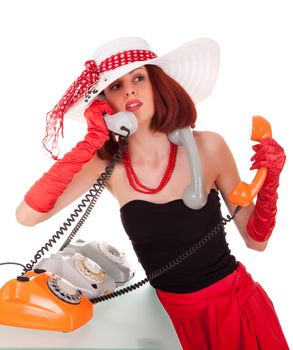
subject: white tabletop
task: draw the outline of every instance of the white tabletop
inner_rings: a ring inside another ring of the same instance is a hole
[[[112,300],[101,303],[94,306],[94,315],[91,321],[75,331],[68,333],[45,331],[4,326],[0,325],[0,348],[11,348],[80,348],[103,349],[136,349],[177,350],[181,349],[179,342],[168,316],[158,300],[155,291],[150,285],[146,285],[137,290]]]

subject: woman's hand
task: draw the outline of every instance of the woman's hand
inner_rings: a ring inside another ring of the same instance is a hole
[[[250,159],[253,163],[250,169],[252,170],[255,169],[263,168],[263,167],[267,168],[268,172],[267,176],[271,177],[272,176],[278,176],[281,172],[283,168],[285,163],[286,157],[284,150],[274,139],[270,138],[266,138],[260,143],[252,147],[255,152],[254,156]]]
[[[104,131],[107,135],[109,131],[107,128],[106,124],[104,120],[104,115],[107,114],[112,115],[113,113],[112,109],[108,103],[108,102],[104,100],[102,101],[97,99],[85,110],[84,115],[88,125],[88,130],[89,132],[93,132],[97,130]]]

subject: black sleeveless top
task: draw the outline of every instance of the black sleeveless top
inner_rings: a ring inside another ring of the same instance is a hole
[[[184,203],[182,199],[178,199],[162,204],[158,204],[143,200],[132,200],[120,208],[121,221],[131,241],[139,261],[144,269],[147,275],[153,272],[179,255],[184,252],[200,239],[219,223],[222,216],[221,211],[220,199],[217,191],[213,188],[209,193],[206,205],[199,210],[190,209]],[[217,235],[190,257],[169,271],[150,282],[153,287],[167,292],[182,293],[197,291],[210,285],[230,274],[238,266],[234,256],[230,254],[224,231]]]

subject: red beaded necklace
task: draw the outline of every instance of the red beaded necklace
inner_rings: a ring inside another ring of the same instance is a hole
[[[150,188],[145,186],[139,181],[137,176],[133,168],[129,154],[127,148],[123,156],[124,165],[128,179],[129,183],[133,189],[139,192],[147,194],[154,194],[158,192],[166,186],[170,179],[174,169],[176,161],[177,149],[177,145],[172,143],[171,142],[169,159],[167,168],[163,177],[158,187],[156,188]]]

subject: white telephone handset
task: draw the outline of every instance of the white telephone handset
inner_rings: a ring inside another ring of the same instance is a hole
[[[134,114],[130,112],[126,111],[122,111],[124,112],[119,112],[113,115],[105,115],[104,118],[106,124],[109,130],[113,131],[114,132],[123,136],[127,136],[128,135],[127,131],[125,131],[124,127],[125,127],[130,131],[130,135],[134,133],[137,129],[138,127],[138,123],[136,118]]]
[[[183,129],[178,129],[168,134],[170,141],[178,145],[183,145],[187,154],[188,160],[192,181],[190,185],[184,190],[183,196],[183,200],[186,206],[192,209],[200,209],[206,204],[207,200],[207,195],[205,187],[199,154],[196,142],[194,139],[192,132],[190,128],[181,128]]]
[[[137,119],[133,113],[127,111],[123,111],[110,115],[104,115],[105,122],[109,130],[114,132],[123,136],[127,136],[129,134],[124,130],[120,127],[125,127],[130,130],[130,134],[134,133],[137,129],[138,125]],[[81,122],[85,122],[85,118],[83,117],[85,109],[91,104],[94,100],[89,104],[75,104],[69,108],[65,116],[71,119],[77,120]],[[105,99],[103,95],[99,95],[99,99],[101,100]]]

